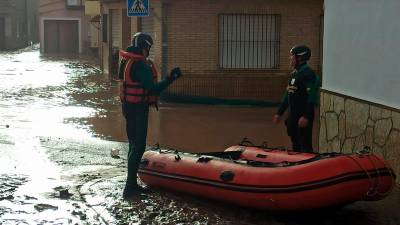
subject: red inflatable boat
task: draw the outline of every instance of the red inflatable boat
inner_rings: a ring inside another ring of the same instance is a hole
[[[223,152],[195,154],[164,150],[148,151],[144,154],[139,172],[139,176],[144,183],[150,186],[157,186],[183,192],[254,208],[273,210],[305,210],[328,207],[345,204],[360,200],[380,200],[389,194],[395,183],[395,175],[386,162],[376,155],[364,150],[356,154],[346,154],[332,153],[320,154],[300,153],[276,149],[238,145],[229,148]]]

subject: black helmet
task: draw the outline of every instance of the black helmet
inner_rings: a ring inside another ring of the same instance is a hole
[[[139,32],[135,34],[132,39],[132,46],[141,49],[145,49],[149,51],[151,47],[153,44],[153,40],[150,35],[145,33]]]
[[[311,56],[311,52],[310,48],[309,48],[305,45],[296,45],[291,48],[290,53],[295,56],[300,58],[302,60],[309,60]]]

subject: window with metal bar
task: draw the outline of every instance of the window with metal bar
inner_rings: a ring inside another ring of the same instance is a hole
[[[80,9],[84,8],[85,2],[85,0],[67,0],[66,3],[68,9]]]
[[[237,14],[221,14],[219,17],[219,64],[220,68],[229,69],[274,69],[279,67],[280,26],[280,15],[271,14],[261,15]]]
[[[80,6],[84,5],[84,0],[67,0],[67,5],[70,6]]]

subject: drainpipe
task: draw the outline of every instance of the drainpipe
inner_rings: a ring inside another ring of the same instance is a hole
[[[162,13],[161,26],[162,40],[161,47],[162,51],[161,60],[162,64],[161,65],[161,74],[162,78],[166,78],[165,77],[168,73],[168,26],[168,4],[164,2],[161,3]]]
[[[103,17],[103,5],[102,1],[99,1],[100,7],[100,28],[98,36],[99,36],[98,41],[99,55],[99,59],[100,69],[103,73],[104,72],[104,68],[103,61],[104,63],[103,56],[104,58],[103,47],[103,27],[104,29],[103,22],[104,24]]]
[[[28,0],[25,0],[24,3],[25,10],[24,17],[24,25],[23,29],[24,35],[24,45],[26,46],[30,43],[27,41],[31,38],[29,38],[28,30],[29,16],[28,18],[29,13],[28,4]]]

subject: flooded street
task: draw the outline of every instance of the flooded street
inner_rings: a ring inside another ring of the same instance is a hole
[[[127,146],[125,134],[125,125],[121,114],[118,96],[118,83],[105,76],[89,60],[41,56],[38,50],[29,48],[18,52],[0,53],[0,60],[0,218],[0,224],[170,224],[212,224],[223,225],[228,224],[239,225],[244,224],[287,225],[334,225],[344,224],[355,225],[400,225],[400,216],[398,212],[400,205],[400,191],[397,186],[389,198],[376,202],[358,202],[339,209],[327,211],[292,214],[279,214],[272,212],[256,211],[173,192],[156,189],[129,202],[122,201],[122,189],[125,183]],[[239,143],[245,136],[257,144],[267,141],[270,146],[289,146],[283,125],[272,125],[271,119],[276,109],[246,106],[211,106],[162,103],[159,111],[151,109],[149,124],[148,144],[192,152],[218,151]],[[109,153],[113,149],[120,149],[120,158],[112,158]]]

